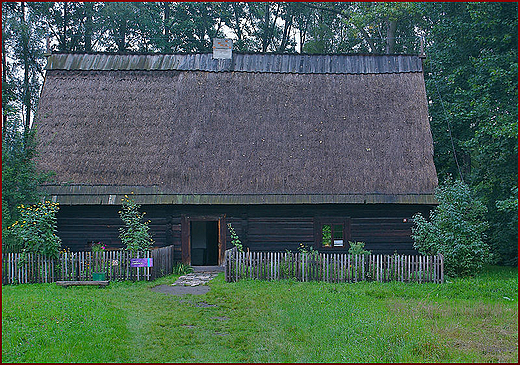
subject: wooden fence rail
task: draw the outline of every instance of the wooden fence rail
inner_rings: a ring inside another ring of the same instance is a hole
[[[444,282],[444,264],[442,255],[431,256],[413,255],[361,255],[313,253],[267,252],[239,252],[235,249],[226,251],[225,258],[225,281],[230,282],[237,281],[241,279],[250,278],[267,280],[294,279],[301,281],[345,282],[372,281],[384,282],[391,281],[414,282],[429,282],[440,283]]]
[[[93,274],[98,272],[105,273],[107,280],[115,281],[120,280],[151,280],[172,273],[174,264],[173,260],[174,254],[173,245],[159,249],[133,254],[125,250],[94,252],[62,252],[57,259],[51,259],[38,254],[30,254],[12,253],[2,254],[2,284],[45,283],[66,280],[93,280]],[[153,258],[153,267],[130,267],[130,258]]]

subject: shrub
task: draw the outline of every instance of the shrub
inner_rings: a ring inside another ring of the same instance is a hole
[[[58,257],[61,244],[61,239],[56,235],[57,229],[56,215],[59,209],[59,204],[46,201],[43,203],[39,203],[34,205],[26,206],[22,205],[18,206],[20,219],[14,223],[8,228],[14,238],[18,241],[24,252],[42,254],[48,257],[54,258]]]
[[[430,218],[428,222],[419,212],[413,216],[414,222],[412,229],[412,237],[414,241],[414,247],[422,254],[430,255],[439,253],[444,256],[445,266],[445,271],[448,276],[463,276],[472,275],[480,271],[485,263],[490,260],[490,253],[489,248],[485,241],[484,233],[488,225],[485,219],[486,207],[479,201],[473,198],[467,185],[460,181],[453,182],[449,179],[437,189],[435,195],[440,204],[430,213]]]
[[[121,218],[126,225],[118,230],[121,232],[119,236],[126,250],[133,252],[148,250],[153,245],[153,241],[149,232],[149,225],[150,221],[144,221],[145,212],[141,213],[139,211],[140,205],[136,203],[126,195],[122,200],[122,208],[119,212]]]
[[[308,254],[311,256],[316,256],[320,253],[318,251],[314,249],[312,245],[305,245],[302,243],[300,243],[298,249],[299,253],[304,254]]]
[[[362,242],[354,241],[356,242],[350,241],[348,242],[350,246],[348,252],[351,255],[358,255],[362,254],[369,255],[371,254],[371,251],[367,250],[364,249],[365,243],[366,242]]]

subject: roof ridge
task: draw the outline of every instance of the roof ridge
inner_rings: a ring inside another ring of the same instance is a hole
[[[233,50],[233,54],[248,55],[274,55],[317,56],[397,56],[420,57],[418,54],[402,53],[354,53],[308,53],[286,52],[257,52],[237,51]],[[139,55],[149,56],[160,55],[199,55],[212,54],[212,51],[200,52],[140,52],[136,51],[120,52],[97,51],[93,52],[71,51],[59,51],[46,54],[46,56],[65,54],[90,55],[120,55],[124,56]]]
[[[96,54],[74,53],[51,54],[48,59],[46,70],[125,70],[145,70],[149,71],[162,70],[223,72],[295,73],[304,74],[368,74],[393,73],[422,72],[422,60],[419,56],[399,55],[340,55],[280,54],[247,54],[237,53],[233,55],[232,59],[213,59],[212,53],[196,54],[156,54],[152,55],[138,54]]]

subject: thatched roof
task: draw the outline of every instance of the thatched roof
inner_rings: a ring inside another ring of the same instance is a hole
[[[98,197],[122,193],[131,187],[156,202],[176,202],[182,196],[213,196],[219,202],[230,202],[221,197],[230,196],[243,203],[257,199],[260,204],[266,195],[284,197],[286,202],[365,202],[367,196],[380,196],[383,201],[402,201],[410,203],[430,202],[437,183],[424,82],[419,58],[412,56],[353,56],[243,55],[218,66],[223,60],[210,60],[207,55],[184,55],[95,55],[68,54],[51,56],[37,114],[41,156],[38,164],[42,169],[55,171],[57,184],[69,187],[47,187],[62,197],[72,193],[75,185],[89,198],[82,202],[106,202]],[[75,197],[70,203],[79,202]]]

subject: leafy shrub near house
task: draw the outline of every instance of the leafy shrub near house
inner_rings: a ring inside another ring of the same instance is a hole
[[[444,184],[437,189],[435,195],[440,204],[430,213],[430,218],[428,222],[419,212],[413,216],[414,222],[412,229],[412,237],[414,241],[414,247],[422,254],[430,255],[439,253],[444,256],[445,264],[445,271],[448,276],[463,276],[472,275],[480,271],[485,263],[490,260],[490,251],[486,242],[484,233],[489,225],[485,219],[486,208],[482,203],[472,197],[469,187],[461,181],[448,179]]]
[[[126,250],[134,252],[148,250],[153,245],[153,241],[149,232],[149,225],[150,221],[145,221],[144,218],[145,212],[141,213],[139,211],[140,205],[136,203],[126,195],[122,200],[122,207],[119,213],[121,218],[125,224],[125,227],[120,228],[120,234],[119,236]]]
[[[27,206],[21,205],[17,207],[19,211],[20,219],[8,227],[9,232],[19,243],[19,245],[25,253],[36,253],[45,255],[45,256],[54,258],[58,257],[61,244],[61,240],[57,235],[57,226],[56,215],[59,209],[58,203],[53,203],[49,201]]]
[[[348,241],[349,245],[350,246],[348,252],[351,255],[358,255],[362,254],[369,255],[371,254],[371,251],[367,250],[364,249],[365,243],[365,242],[352,241]]]

